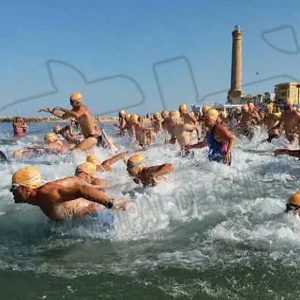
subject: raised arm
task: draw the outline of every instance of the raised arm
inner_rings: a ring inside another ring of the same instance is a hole
[[[120,160],[125,158],[124,154],[126,153],[120,153],[102,162],[102,164],[101,164],[104,169],[107,170],[107,169],[110,170],[110,166]]]
[[[149,174],[150,174],[154,177],[156,177],[164,175],[170,173],[174,168],[175,167],[174,164],[167,163],[167,164],[158,165],[158,166],[149,167],[148,170]]]

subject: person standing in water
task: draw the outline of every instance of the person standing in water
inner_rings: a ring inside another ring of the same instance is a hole
[[[102,130],[97,126],[96,121],[93,115],[87,106],[83,105],[83,98],[82,94],[78,92],[73,92],[70,97],[70,103],[72,107],[71,110],[61,107],[56,107],[53,109],[44,109],[39,111],[48,112],[60,118],[64,119],[75,118],[78,122],[80,126],[82,135],[84,139],[74,147],[76,149],[84,151],[89,150],[96,146],[98,142],[102,140]]]
[[[16,117],[13,122],[13,125],[14,137],[21,137],[25,135],[27,133],[28,127],[24,120],[20,117]]]
[[[218,124],[217,122],[219,115],[218,111],[214,109],[210,109],[204,116],[204,121],[209,130],[206,135],[205,139],[196,144],[185,146],[189,150],[195,148],[202,148],[208,146],[209,150],[209,154],[208,157],[210,161],[223,162],[224,164],[231,165],[232,156],[231,151],[233,146],[235,142],[235,136],[229,130],[226,126]]]

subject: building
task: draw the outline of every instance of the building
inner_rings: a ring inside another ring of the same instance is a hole
[[[285,102],[290,101],[295,104],[299,104],[300,102],[300,83],[298,82],[288,82],[284,83],[280,83],[275,85],[275,101],[280,104],[281,103],[287,103]]]

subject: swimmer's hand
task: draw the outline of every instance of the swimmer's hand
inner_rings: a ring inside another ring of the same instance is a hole
[[[193,145],[185,145],[184,149],[187,151],[191,150],[193,147]]]
[[[51,113],[53,112],[53,110],[49,108],[41,108],[43,109],[39,109],[38,112],[42,112]]]
[[[231,151],[227,151],[225,155],[223,160],[224,164],[229,164],[231,162],[232,156]]]
[[[116,210],[126,210],[126,206],[128,202],[129,201],[125,198],[120,198],[122,199],[115,200],[113,204],[113,208],[111,209]]]
[[[145,176],[145,178],[143,178],[142,182],[144,186],[152,187],[156,185],[157,185],[158,182],[157,181],[153,175],[151,174],[147,175],[149,176]]]
[[[274,154],[275,156],[287,154],[288,152],[288,150],[286,149],[276,149],[274,152]]]

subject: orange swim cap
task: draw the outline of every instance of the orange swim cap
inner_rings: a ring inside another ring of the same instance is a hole
[[[96,166],[99,165],[100,165],[100,163],[97,158],[94,154],[90,154],[92,155],[88,155],[86,158],[86,162],[92,163],[96,165]]]
[[[94,176],[96,173],[96,165],[90,162],[85,162],[77,166],[76,171],[75,169],[75,173],[76,175],[82,172],[83,172],[91,176]]]
[[[29,188],[35,189],[41,186],[41,175],[39,169],[35,167],[31,166],[27,166],[20,169],[13,174],[12,179],[12,184],[19,185]]]
[[[53,132],[49,133],[47,133],[44,138],[45,141],[49,143],[52,143],[58,141],[58,139],[57,135]]]
[[[79,92],[73,92],[70,96],[70,101],[75,102],[73,101],[81,102],[83,99],[83,97],[81,93]]]

